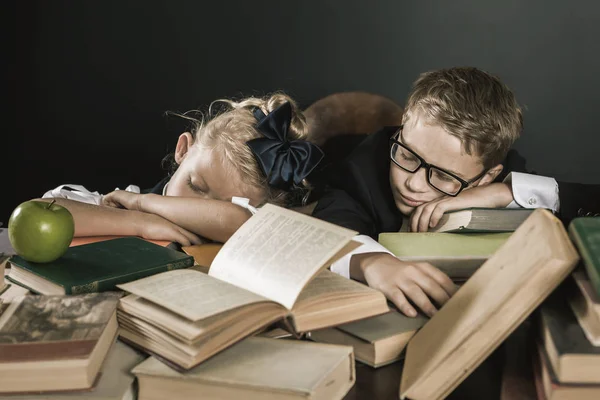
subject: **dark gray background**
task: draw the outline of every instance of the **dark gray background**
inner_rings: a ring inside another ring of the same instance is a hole
[[[342,1],[130,1],[32,1],[20,0],[16,4],[16,59],[10,59],[9,89],[16,92],[16,133],[2,136],[6,147],[17,150],[3,153],[13,167],[5,177],[14,188],[3,193],[0,220],[6,222],[13,207],[61,183],[79,183],[103,192],[132,183],[149,188],[164,175],[159,162],[173,147],[183,125],[162,113],[206,107],[213,99],[285,90],[304,105],[335,91],[362,90],[383,94],[403,103],[413,80],[423,71],[445,67],[471,65],[497,74],[514,90],[525,111],[525,131],[516,146],[528,160],[528,166],[535,171],[569,181],[599,183],[599,130],[600,101],[597,94],[600,82],[600,3],[596,1]]]

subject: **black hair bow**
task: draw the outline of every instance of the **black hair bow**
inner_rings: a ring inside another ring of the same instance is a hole
[[[304,140],[296,140],[288,141],[287,138],[292,116],[292,108],[290,103],[286,102],[266,116],[259,108],[253,113],[258,121],[257,128],[265,137],[248,140],[248,145],[256,157],[271,187],[288,191],[295,186],[299,186],[303,180],[315,169],[324,156],[322,150],[316,145]]]

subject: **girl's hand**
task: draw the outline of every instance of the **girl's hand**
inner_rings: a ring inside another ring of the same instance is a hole
[[[130,192],[123,190],[116,190],[102,197],[102,205],[115,208],[121,208],[138,211],[142,211],[141,201],[144,195]]]
[[[508,206],[513,200],[513,196],[511,186],[505,183],[494,183],[487,185],[475,187],[462,191],[457,197],[445,196],[425,204],[421,205],[414,210],[410,219],[410,231],[415,232],[426,232],[437,225],[445,212],[474,207],[497,208],[502,208]]]
[[[138,236],[146,239],[165,240],[179,243],[183,246],[187,246],[202,243],[202,239],[195,234],[157,215],[148,213],[140,213],[135,224],[135,228]]]

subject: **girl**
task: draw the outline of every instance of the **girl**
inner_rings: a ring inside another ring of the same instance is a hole
[[[173,156],[172,172],[148,193],[142,194],[118,189],[102,197],[98,205],[85,203],[65,198],[57,198],[56,202],[68,208],[75,220],[75,236],[130,235],[151,239],[175,241],[183,245],[201,243],[201,237],[223,243],[240,227],[259,206],[267,202],[289,207],[305,206],[311,189],[306,179],[322,160],[323,154],[319,147],[307,141],[307,126],[304,116],[291,98],[283,94],[276,94],[263,99],[251,98],[238,102],[227,100],[216,101],[225,105],[225,111],[206,122],[194,120],[196,128],[180,135]]]

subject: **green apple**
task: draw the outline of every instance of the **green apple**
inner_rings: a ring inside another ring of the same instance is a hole
[[[56,260],[66,252],[74,236],[74,220],[70,212],[64,207],[55,203],[55,201],[47,202],[31,200],[20,204],[11,214],[8,225],[8,234],[10,242],[16,253],[29,262],[45,263]]]

